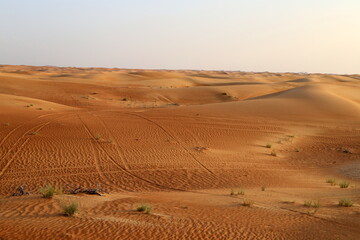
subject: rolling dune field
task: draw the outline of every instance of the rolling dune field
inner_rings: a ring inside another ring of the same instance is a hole
[[[338,75],[294,73],[262,73],[179,70],[131,70],[125,69],[41,67],[0,65],[0,239],[360,239],[360,75]],[[49,199],[42,198],[37,190],[46,183],[63,189],[63,193]],[[66,190],[76,186],[91,188],[100,187],[103,191],[102,196],[81,194],[66,194]],[[61,206],[70,202],[77,202],[79,211],[72,217],[63,216]],[[11,196],[20,185],[32,194],[24,196]],[[151,214],[134,211],[141,204],[151,205]],[[346,189],[325,182],[333,178],[337,183],[350,182]],[[352,207],[337,206],[341,198],[353,201]],[[314,204],[309,207],[303,204],[310,201]]]

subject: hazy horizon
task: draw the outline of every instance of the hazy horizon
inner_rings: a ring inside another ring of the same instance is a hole
[[[302,1],[294,1],[276,0],[272,1],[258,0],[251,1],[231,0],[168,1],[162,0],[149,1],[141,0],[130,1],[60,0],[49,1],[41,0],[0,1],[0,25],[2,32],[0,39],[0,64],[44,66],[48,65],[66,67],[110,67],[133,69],[174,69],[217,70],[265,72],[296,72],[350,74],[360,74],[360,2],[355,0],[335,1],[336,0]]]

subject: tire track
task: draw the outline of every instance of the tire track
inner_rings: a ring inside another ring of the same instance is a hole
[[[49,114],[44,114],[36,117],[29,120],[25,123],[22,123],[13,129],[4,137],[0,143],[0,148],[6,140],[13,135],[14,132],[20,128],[26,125],[26,123],[28,123],[32,121],[46,116],[55,115],[60,114],[58,113],[53,113]],[[2,157],[1,158],[2,160]]]
[[[84,121],[80,116],[80,114],[77,114],[78,117],[81,123],[85,130],[85,131],[91,139],[92,143],[91,143],[93,155],[94,155],[95,165],[96,170],[99,175],[104,181],[106,184],[118,187],[107,177],[104,175],[104,171],[101,169],[100,164],[100,156],[98,148],[95,145],[92,140],[93,139],[95,138],[91,132],[89,128]],[[121,189],[125,191],[127,190]]]
[[[48,125],[52,122],[61,118],[68,116],[72,114],[67,114],[67,115],[56,118],[44,123],[42,123],[28,130],[20,137],[18,139],[9,150],[0,160],[0,164],[2,163],[6,156],[8,156],[17,146],[17,150],[14,153],[12,157],[10,159],[5,165],[0,172],[0,179],[11,164],[12,164],[15,158],[15,157],[26,144],[28,141],[29,143],[30,138],[25,138],[28,134],[36,129],[35,132],[37,132],[44,128],[44,127]],[[24,139],[26,139],[20,145],[17,143],[22,142],[20,141]]]
[[[118,154],[121,158],[121,160],[125,170],[128,171],[130,169],[126,162],[126,157],[125,159],[124,151],[123,151],[113,135],[112,135],[110,130],[109,129],[106,125],[103,119],[102,119],[97,115],[91,114],[96,117],[97,117],[106,131],[107,131],[108,135],[112,138],[114,143],[115,143],[115,147]],[[120,150],[121,148],[121,152]]]
[[[127,175],[142,181],[161,189],[167,190],[180,191],[184,191],[186,190],[170,187],[164,186],[162,185],[147,179],[139,176],[133,173],[128,170],[123,166],[120,165],[104,148],[104,147],[100,145],[96,145],[100,147],[104,153],[113,164],[120,170]],[[91,133],[88,127],[86,125],[87,130],[88,130],[91,137],[94,138],[94,137]],[[87,114],[91,114],[91,115],[93,114],[89,113]]]
[[[213,172],[197,159],[185,146],[181,144],[180,140],[177,138],[161,125],[154,121],[150,119],[143,116],[132,113],[125,113],[128,115],[135,116],[142,119],[147,121],[155,125],[166,133],[166,135],[167,135],[178,143],[185,151],[186,152],[190,155],[192,159],[206,171],[213,175],[215,175],[214,172]]]

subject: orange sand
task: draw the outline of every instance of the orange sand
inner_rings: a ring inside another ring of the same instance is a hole
[[[292,74],[195,71],[166,71],[16,66],[0,66],[0,239],[360,239],[360,75]],[[37,189],[47,183],[66,189],[68,184],[92,187],[98,185],[109,193],[102,196],[76,195],[61,194],[51,199],[42,199]],[[73,217],[61,216],[61,206],[64,202],[78,202],[80,211]],[[324,182],[328,178],[350,181],[350,188],[342,189]],[[153,208],[150,215],[133,211],[140,203],[147,203]],[[9,197],[23,183],[31,196]],[[353,207],[347,208],[336,206],[341,198],[351,199],[354,203]],[[319,201],[320,209],[303,207],[305,200]],[[231,189],[244,191],[245,195],[230,196]],[[242,206],[244,199],[253,201],[252,207]],[[277,156],[271,156],[273,150]]]

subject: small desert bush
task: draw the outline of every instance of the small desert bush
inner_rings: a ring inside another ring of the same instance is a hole
[[[350,184],[349,182],[344,181],[339,183],[340,188],[348,188]]]
[[[335,185],[336,185],[336,183],[335,179],[331,178],[327,179],[326,178],[326,183],[330,183],[332,186]]]
[[[266,148],[271,148],[272,146],[272,144],[266,144]]]
[[[277,153],[273,150],[270,155],[273,156],[277,156]]]
[[[346,207],[350,207],[354,204],[353,203],[350,199],[340,199],[339,202],[339,206]]]
[[[238,195],[245,195],[245,194],[244,190],[240,190],[236,193],[238,193]]]
[[[244,190],[240,189],[241,190],[235,191],[233,188],[230,192],[231,197],[232,196],[241,195],[245,195],[245,194]]]
[[[51,198],[56,194],[61,194],[61,190],[58,188],[53,187],[51,184],[48,184],[42,187],[40,187],[39,191],[41,195],[45,198]]]
[[[254,203],[255,202],[249,199],[244,199],[242,205],[245,206],[249,207],[253,205]]]
[[[304,202],[304,206],[307,207],[319,208],[320,206],[319,201],[305,200]]]
[[[76,203],[69,203],[71,204],[62,206],[63,212],[64,215],[68,216],[72,216],[76,213],[78,208],[78,204]]]
[[[150,214],[151,212],[151,206],[150,206],[146,204],[142,204],[136,208],[136,211],[141,212],[145,212],[143,213]]]
[[[261,191],[265,191],[266,189],[265,185],[264,187],[263,185],[261,188]]]
[[[100,140],[101,139],[101,135],[97,134],[95,137],[95,140]]]

